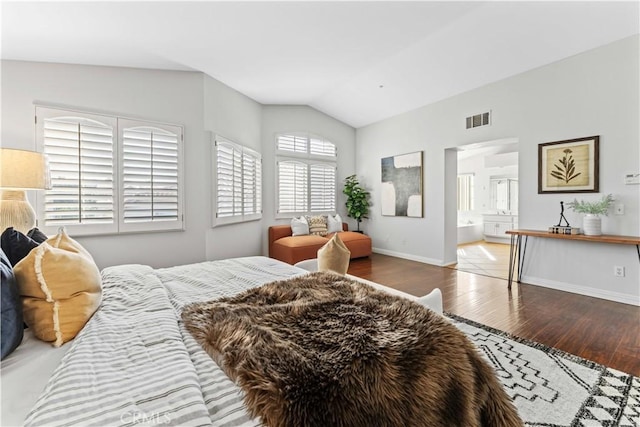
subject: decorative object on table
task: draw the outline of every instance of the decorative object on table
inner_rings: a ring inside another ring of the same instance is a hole
[[[2,195],[0,199],[0,233],[10,226],[25,234],[35,226],[36,215],[26,196],[25,190],[36,189],[45,189],[50,187],[49,174],[45,156],[41,153],[21,150],[2,148],[0,152],[0,189],[2,189]]]
[[[548,231],[551,233],[560,234],[579,234],[580,229],[576,227],[571,227],[568,221],[564,215],[564,202],[560,201],[561,208],[560,217],[558,224],[554,226],[549,227]],[[563,220],[565,223],[565,225],[562,225]]]
[[[357,223],[356,231],[360,233],[360,223],[364,218],[368,218],[369,206],[369,192],[367,191],[360,185],[356,175],[352,175],[345,178],[345,184],[342,192],[347,196],[346,207],[348,216],[355,219]]]
[[[419,217],[423,217],[422,182],[422,151],[390,157],[382,158],[381,163],[382,174],[381,197],[381,203],[382,215],[389,216],[398,216]]]
[[[599,192],[599,135],[582,138],[538,144],[538,193],[566,193]]]
[[[575,199],[567,204],[570,208],[576,212],[585,214],[583,221],[583,230],[585,235],[591,235],[596,236],[602,234],[601,227],[601,220],[600,215],[608,216],[608,211],[612,205],[614,200],[611,194],[603,196],[600,201],[589,202]]]

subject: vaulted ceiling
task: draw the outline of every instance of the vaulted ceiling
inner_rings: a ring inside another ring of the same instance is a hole
[[[363,1],[306,2],[302,1],[212,2],[151,1],[139,2],[14,2],[2,1],[1,58],[5,59],[177,70],[201,71],[263,104],[294,104],[309,105],[355,127],[360,127],[570,56],[639,33],[639,3],[635,1],[506,2]]]

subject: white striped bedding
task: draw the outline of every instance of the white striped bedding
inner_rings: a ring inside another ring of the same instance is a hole
[[[272,259],[263,257],[248,257],[154,270],[149,266],[131,265],[106,268],[103,272],[103,304],[77,337],[57,368],[35,406],[25,420],[27,426],[57,425],[110,426],[155,425],[206,426],[258,426],[260,422],[251,419],[244,408],[242,392],[206,354],[181,324],[180,311],[185,304],[228,296],[265,283],[306,273],[304,271]]]

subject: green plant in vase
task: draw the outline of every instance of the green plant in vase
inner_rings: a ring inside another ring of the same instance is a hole
[[[583,221],[583,231],[585,235],[601,235],[601,220],[600,215],[608,216],[608,212],[614,201],[613,195],[609,194],[604,196],[599,201],[579,201],[575,199],[571,202],[567,203],[567,206],[577,213],[585,214]]]
[[[369,206],[369,192],[367,191],[360,185],[356,175],[352,175],[345,178],[345,182],[343,192],[347,197],[346,206],[348,216],[355,219],[357,223],[357,231],[360,231],[360,223],[364,218],[368,218]]]

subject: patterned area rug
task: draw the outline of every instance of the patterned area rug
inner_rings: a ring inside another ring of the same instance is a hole
[[[527,426],[563,427],[568,426],[584,427],[601,426],[640,426],[640,378],[604,366],[534,342],[515,337],[503,332],[452,314],[446,313],[448,317],[471,338],[495,368],[508,393],[512,396],[520,414]]]

